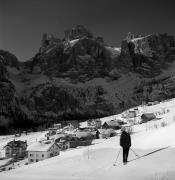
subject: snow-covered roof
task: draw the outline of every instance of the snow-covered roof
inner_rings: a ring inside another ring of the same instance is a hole
[[[87,121],[83,122],[81,122],[80,125],[81,129],[82,128],[88,127]]]
[[[142,114],[141,118],[143,119],[147,119],[151,120],[157,117],[153,114],[155,113],[145,113],[143,114]]]
[[[37,151],[42,152],[40,151],[44,152],[42,151],[48,151],[54,144],[54,142],[50,141],[40,141],[42,142],[38,142],[34,143],[27,148],[27,151]]]
[[[106,49],[110,51],[112,56],[114,57],[119,55],[121,51],[121,48],[108,46],[105,46]]]
[[[106,121],[103,125],[106,123],[108,126],[113,127],[119,127],[120,126],[119,121],[115,120],[110,120],[112,121]]]
[[[8,142],[6,146],[3,147],[6,148],[7,146],[12,147],[20,147],[27,146],[27,142],[25,141],[18,140],[16,141],[17,140],[13,140],[9,142]]]

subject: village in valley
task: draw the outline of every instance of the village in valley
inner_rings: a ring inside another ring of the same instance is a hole
[[[168,125],[169,121],[164,119],[164,115],[172,113],[175,103],[174,99],[161,102],[156,101],[141,105],[125,111],[120,114],[115,115],[107,117],[95,119],[90,119],[86,121],[80,122],[76,120],[64,122],[56,123],[49,128],[44,131],[40,132],[27,132],[27,131],[13,135],[5,136],[0,136],[1,143],[0,144],[0,171],[6,171],[17,168],[21,166],[24,166],[56,156],[61,156],[63,151],[64,152],[75,149],[76,148],[89,147],[92,145],[105,142],[105,140],[120,135],[120,131],[123,126],[127,127],[129,132],[133,134],[137,132],[163,127]],[[169,120],[173,122],[172,118]]]

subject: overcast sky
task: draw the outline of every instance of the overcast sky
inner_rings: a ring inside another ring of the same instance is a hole
[[[21,61],[25,61],[35,55],[39,48],[42,35],[45,32],[56,35],[61,38],[63,37],[63,33],[65,29],[70,28],[78,24],[83,24],[93,33],[98,36],[102,36],[105,38],[105,42],[115,46],[120,46],[121,41],[129,31],[138,34],[149,34],[155,32],[166,32],[175,36],[175,5],[174,0],[100,0],[0,0],[0,49],[8,50],[15,54]]]

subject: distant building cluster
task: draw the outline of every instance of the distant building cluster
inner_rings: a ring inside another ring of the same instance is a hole
[[[163,112],[157,112],[149,113],[144,110],[144,106],[152,106],[160,103],[156,101],[154,102],[148,102],[148,104],[143,103],[142,107],[136,107],[123,112],[120,117],[116,115],[111,116],[102,118],[94,119],[90,119],[86,121],[81,123],[77,120],[63,121],[62,122],[53,124],[52,127],[48,128],[45,136],[38,141],[34,142],[28,146],[27,141],[15,140],[9,142],[5,145],[3,149],[5,152],[5,159],[3,159],[4,163],[0,168],[0,170],[12,168],[13,163],[21,160],[26,158],[28,159],[28,163],[32,163],[56,156],[60,154],[60,151],[64,151],[70,148],[75,148],[79,146],[87,146],[91,144],[94,139],[107,138],[118,135],[116,130],[120,130],[123,126],[129,128],[136,124],[143,123],[147,123],[148,121],[155,120],[157,115],[161,113],[166,113],[170,111],[166,110],[165,108]],[[27,136],[29,134],[23,133]]]

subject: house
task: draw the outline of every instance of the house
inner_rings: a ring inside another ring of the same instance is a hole
[[[68,149],[69,148],[77,148],[75,147],[79,146],[79,140],[80,142],[79,138],[74,136],[75,137],[68,137],[63,139],[67,142]]]
[[[144,123],[152,120],[156,118],[156,116],[152,113],[144,113],[143,115],[142,113],[141,119],[141,123]]]
[[[60,150],[65,150],[70,148],[70,142],[64,139],[60,139],[60,141],[56,144],[59,146]]]
[[[48,135],[51,136],[56,134],[57,130],[57,128],[49,128],[48,131],[49,129]]]
[[[152,102],[148,102],[147,105],[150,106],[159,104],[159,101],[156,101]]]
[[[128,115],[129,118],[134,118],[138,115],[137,114],[136,110],[129,110]]]
[[[57,129],[61,129],[61,123],[54,123],[53,126],[53,128]]]
[[[71,121],[67,121],[68,125],[74,126],[72,127],[74,128],[76,128],[74,129],[79,128],[79,121],[77,120],[69,120]]]
[[[5,156],[6,158],[10,158],[12,157],[16,159],[23,158],[26,156],[27,143],[26,141],[16,140],[18,141],[12,140],[14,141],[10,141],[4,148],[5,152]]]
[[[37,142],[33,144],[27,148],[28,154],[28,161],[29,163],[36,162],[49,158],[55,156],[59,155],[60,151],[60,148],[59,147],[55,142],[51,141],[39,141],[41,142]]]
[[[70,148],[74,148],[78,146],[86,146],[91,144],[92,140],[93,139],[88,137],[90,136],[84,137],[86,136],[82,137],[78,138],[80,137],[72,137],[70,141],[69,140]]]
[[[83,137],[80,138],[76,137],[72,137],[70,138],[63,138],[58,141],[60,142],[57,142],[57,143],[61,150],[65,150],[71,148],[76,148],[78,146],[86,146],[91,144],[92,143],[92,139],[87,138]]]
[[[100,129],[98,130],[100,134],[99,135],[100,138],[107,138],[115,136],[116,134],[115,130],[111,129]]]
[[[100,119],[91,119],[87,121],[87,125],[90,127],[101,128],[102,123]]]
[[[67,121],[61,121],[62,128],[63,127],[68,126],[72,127],[76,129],[77,128],[79,128],[79,121],[77,120],[69,120]]]
[[[61,150],[65,150],[69,148],[74,148],[78,146],[79,145],[78,138],[76,137],[68,136],[64,136],[66,137],[61,137],[55,140],[55,141]]]
[[[55,140],[60,140],[62,138],[69,136],[67,133],[60,133],[62,132],[58,133],[54,136]]]
[[[110,129],[110,128],[118,130],[119,129],[121,129],[121,123],[117,120],[113,120],[109,121],[106,121],[102,126],[102,128],[106,129]]]
[[[75,136],[79,138],[80,140],[80,138],[83,139],[81,138],[86,139],[93,139],[93,132],[91,132],[91,130],[87,128],[81,128],[77,129],[77,131],[75,132]]]
[[[60,134],[62,133],[58,134],[55,136],[55,142],[58,143],[62,141],[63,143],[64,141],[62,140],[69,141],[72,137],[72,135],[69,135],[65,133]]]

